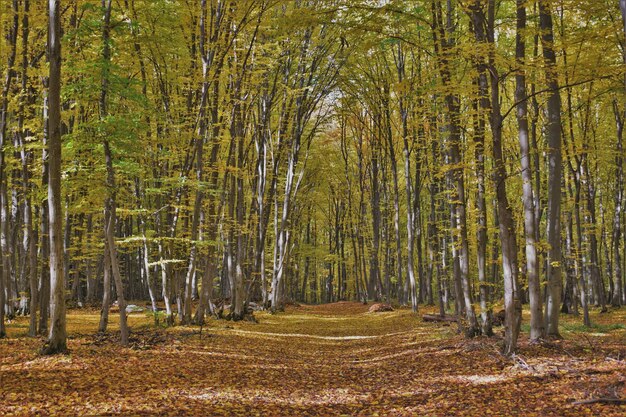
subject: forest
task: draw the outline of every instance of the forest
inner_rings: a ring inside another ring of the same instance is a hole
[[[0,415],[623,415],[626,409],[626,225],[623,136],[626,119],[626,0],[0,0]]]

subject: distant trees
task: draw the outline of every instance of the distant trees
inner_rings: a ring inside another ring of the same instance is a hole
[[[204,0],[199,2],[70,0],[58,15],[58,2],[2,2],[0,138],[0,336],[7,315],[31,314],[30,334],[46,333],[50,316],[50,350],[64,350],[63,302],[102,304],[100,331],[107,330],[109,306],[117,298],[123,343],[127,343],[126,299],[149,299],[151,308],[164,308],[167,323],[202,324],[208,314],[242,320],[255,305],[278,312],[290,301],[382,300],[402,304],[438,304],[441,315],[452,308],[461,318],[466,335],[491,334],[492,309],[503,300],[506,313],[506,353],[514,352],[520,326],[522,303],[531,303],[530,338],[558,337],[558,315],[582,310],[586,325],[590,306],[624,305],[623,127],[625,102],[624,1],[609,7],[577,2],[428,1],[409,4],[395,0],[377,6],[367,1],[258,1]],[[42,33],[50,14],[50,41]]]

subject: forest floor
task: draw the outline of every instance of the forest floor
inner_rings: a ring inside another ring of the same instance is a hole
[[[125,348],[116,345],[115,315],[111,315],[111,334],[95,336],[99,313],[94,308],[68,311],[69,355],[47,357],[38,355],[43,340],[25,337],[29,319],[20,317],[8,325],[9,338],[0,341],[0,415],[98,415],[299,416],[327,415],[394,416],[506,415],[547,416],[626,415],[626,405],[576,402],[594,399],[626,398],[626,308],[591,314],[594,327],[584,330],[580,318],[564,317],[562,331],[565,340],[530,346],[524,333],[517,357],[510,359],[499,354],[500,337],[466,340],[456,333],[456,324],[426,323],[406,309],[383,313],[367,313],[368,306],[346,302],[317,306],[294,306],[279,314],[256,313],[259,323],[210,320],[205,328],[179,326],[167,329],[155,327],[152,318],[144,313],[130,314],[131,344]]]

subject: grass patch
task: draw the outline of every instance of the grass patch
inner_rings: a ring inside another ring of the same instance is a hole
[[[562,329],[568,332],[579,333],[586,333],[590,332],[597,333],[609,333],[613,331],[626,329],[626,325],[621,323],[602,324],[598,323],[593,323],[588,327],[583,324],[579,323],[568,323],[561,326]]]

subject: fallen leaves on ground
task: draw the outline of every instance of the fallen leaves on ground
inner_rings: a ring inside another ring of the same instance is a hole
[[[72,310],[68,317],[70,355],[48,357],[37,355],[43,341],[23,337],[28,318],[21,318],[8,325],[9,338],[0,341],[0,415],[64,415],[99,416],[103,415],[294,416],[342,415],[373,416],[507,415],[546,416],[625,415],[626,405],[574,402],[598,398],[626,398],[626,352],[625,309],[591,315],[598,328],[588,331],[576,325],[577,318],[564,318],[564,340],[533,344],[522,338],[517,356],[506,358],[499,353],[499,337],[467,340],[456,334],[456,324],[426,323],[406,309],[370,315],[367,305],[346,302],[317,306],[294,306],[280,314],[255,313],[260,323],[211,320],[201,331],[198,327],[153,328],[147,315],[131,314],[131,344],[126,349],[115,344],[119,337],[112,324],[110,334],[96,335],[98,310]]]

